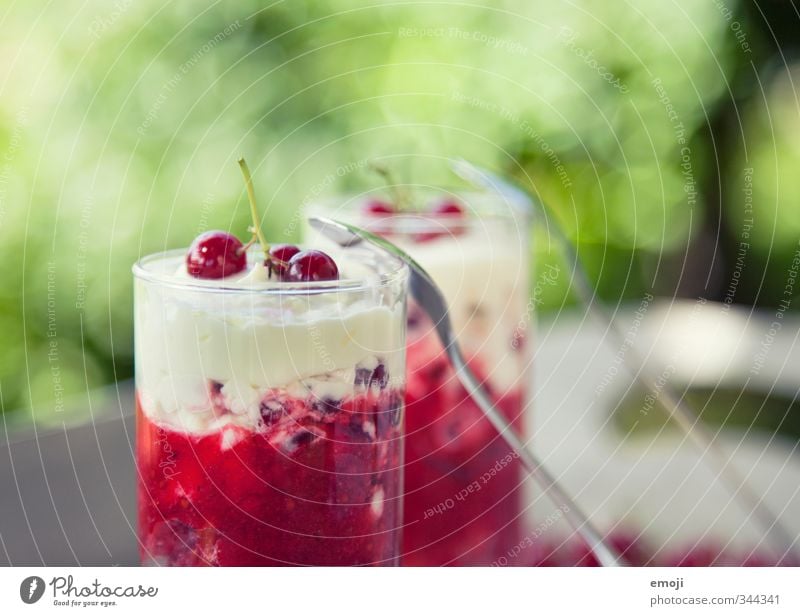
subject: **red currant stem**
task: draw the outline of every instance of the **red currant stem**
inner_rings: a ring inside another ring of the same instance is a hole
[[[257,237],[262,250],[267,258],[270,246],[266,241],[261,231],[252,179],[249,168],[244,158],[240,157],[238,162],[245,180],[248,196],[253,224],[251,230],[253,234],[253,238],[248,242],[248,246],[252,244]]]
[[[257,238],[254,235],[250,240],[237,250],[238,255],[239,254],[246,253],[249,248],[255,243]],[[250,228],[247,229],[250,230]]]
[[[386,183],[389,189],[393,193],[394,204],[397,210],[406,210],[410,204],[410,197],[407,191],[402,188],[395,180],[394,175],[385,164],[372,160],[369,164],[370,168],[376,173],[381,176]]]

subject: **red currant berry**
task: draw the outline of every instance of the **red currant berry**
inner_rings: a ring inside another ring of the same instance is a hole
[[[395,213],[395,209],[392,204],[382,200],[374,199],[367,202],[363,209],[365,214],[373,216],[383,216],[392,215]]]
[[[448,200],[442,202],[430,209],[431,213],[435,215],[458,216],[464,216],[465,212],[462,206],[457,202]]]
[[[304,250],[296,254],[290,259],[288,269],[283,279],[291,282],[320,281],[338,280],[339,276],[337,267],[332,258],[322,251],[314,250]]]
[[[193,277],[205,279],[219,279],[243,271],[246,267],[247,258],[246,253],[240,240],[231,234],[221,231],[208,231],[198,236],[191,245],[186,258],[187,271]]]
[[[283,279],[288,269],[288,265],[291,258],[301,250],[296,246],[289,244],[276,244],[270,246],[267,264],[270,272],[274,272],[278,279]]]

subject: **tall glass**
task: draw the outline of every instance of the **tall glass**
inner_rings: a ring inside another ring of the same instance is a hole
[[[460,385],[428,320],[412,302],[409,307],[408,329],[406,411],[405,522],[402,563],[409,565],[489,565],[507,553],[520,539],[524,519],[522,485],[524,476],[519,462]],[[367,212],[368,195],[316,205],[311,211],[357,223],[389,239],[411,254],[432,276],[445,294],[458,341],[468,356],[470,366],[488,386],[497,405],[521,432],[528,395],[532,312],[528,296],[530,219],[513,205],[488,195],[434,191],[417,197],[424,209],[446,200],[459,202],[466,215],[408,213],[388,215]]]
[[[307,283],[229,281],[192,279],[183,274],[184,250],[144,257],[135,267],[135,340],[140,554],[143,564],[176,565],[397,565],[402,524],[403,412],[407,270],[403,264],[371,252],[351,249],[335,257],[344,278],[340,281]],[[261,255],[251,249],[250,264]]]

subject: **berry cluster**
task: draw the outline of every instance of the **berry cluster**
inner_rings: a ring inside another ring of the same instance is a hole
[[[465,211],[461,204],[453,200],[445,200],[436,204],[423,212],[435,216],[451,216],[460,218],[465,216]],[[367,202],[364,208],[364,213],[368,215],[377,216],[389,216],[402,212],[391,203],[387,201],[379,199],[374,199]]]
[[[444,228],[433,228],[418,232],[413,236],[416,242],[424,242],[451,234],[457,235],[461,230],[458,224],[466,217],[466,212],[461,204],[453,200],[443,200],[424,210],[415,211],[415,213],[424,216],[426,215],[436,219],[431,221],[431,228],[435,224],[442,224]],[[377,217],[388,218],[405,211],[396,207],[390,202],[379,199],[374,199],[367,202],[363,209],[364,215],[371,218]]]
[[[335,261],[327,254],[318,250],[302,250],[297,246],[289,244],[268,244],[261,234],[250,173],[243,158],[239,160],[247,186],[253,222],[253,238],[245,245],[235,236],[227,232],[215,230],[202,233],[192,243],[186,258],[187,272],[194,277],[204,279],[220,279],[244,271],[247,265],[247,248],[258,240],[265,255],[264,265],[268,269],[270,277],[286,282],[312,282],[338,280],[339,272]]]

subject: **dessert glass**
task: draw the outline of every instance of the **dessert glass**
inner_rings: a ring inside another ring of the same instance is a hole
[[[251,248],[246,272],[219,280],[196,280],[185,273],[183,250],[148,256],[134,266],[138,497],[140,556],[144,565],[396,565],[398,560],[402,522],[403,412],[407,267],[390,257],[354,247],[336,256],[343,279],[329,282],[295,283],[255,280],[262,253]]]
[[[408,319],[404,521],[402,565],[490,565],[518,542],[524,525],[523,494],[524,475],[519,462],[458,381],[428,318],[410,301]],[[530,219],[514,205],[489,195],[430,191],[421,197],[422,204],[454,200],[466,210],[466,216],[404,213],[393,215],[366,213],[367,195],[315,205],[310,212],[342,219],[371,230],[400,246],[424,267],[444,293],[458,340],[471,366],[492,392],[496,405],[522,433],[528,394],[531,349],[527,341],[532,328],[533,311],[528,296]]]

